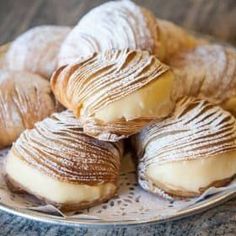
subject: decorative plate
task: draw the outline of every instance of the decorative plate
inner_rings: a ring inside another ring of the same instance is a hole
[[[198,198],[183,200],[176,200],[171,202],[157,197],[150,193],[144,191],[138,186],[135,171],[135,166],[132,160],[131,154],[127,154],[123,159],[119,183],[119,190],[117,196],[109,201],[98,206],[87,209],[79,212],[75,212],[68,214],[63,214],[57,209],[50,205],[44,205],[33,197],[25,194],[15,194],[10,192],[5,183],[4,174],[4,161],[9,149],[0,150],[0,209],[7,212],[30,219],[44,222],[61,224],[65,225],[94,226],[134,225],[141,224],[148,224],[164,222],[181,218],[204,211],[236,196],[236,180],[232,182],[229,186],[221,188],[210,188]],[[1,55],[5,52],[8,46],[6,45],[0,47],[0,66],[2,62]]]

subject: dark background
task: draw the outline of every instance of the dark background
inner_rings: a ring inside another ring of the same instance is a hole
[[[152,10],[156,16],[173,21],[189,29],[212,35],[236,45],[236,0],[136,0],[135,2]],[[0,44],[8,42],[12,40],[18,35],[25,31],[29,28],[37,25],[46,24],[72,25],[76,24],[81,17],[92,8],[107,1],[101,0],[0,0]]]

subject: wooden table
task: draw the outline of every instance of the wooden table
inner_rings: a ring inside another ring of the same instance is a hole
[[[99,229],[85,229],[46,224],[36,222],[0,212],[0,235],[75,235],[167,235],[236,235],[236,199],[235,199],[204,213],[174,222],[164,223],[159,225],[123,228]],[[137,0],[136,2],[152,10],[158,17],[171,20],[189,29],[212,35],[218,38],[229,42],[236,45],[236,0]],[[3,0],[0,3],[0,44],[7,43],[29,28],[37,25],[46,24],[73,25],[90,9],[106,1],[102,0]]]
[[[136,0],[135,2],[152,10],[155,14],[158,17],[167,19],[177,23],[189,29],[198,31],[202,33],[210,34],[227,41],[236,44],[236,0],[144,0]],[[37,25],[46,24],[72,25],[76,24],[81,17],[92,8],[105,2],[104,0],[26,0],[2,0],[0,3],[0,44],[8,42],[29,28]]]

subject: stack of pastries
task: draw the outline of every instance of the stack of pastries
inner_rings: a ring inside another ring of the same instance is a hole
[[[219,45],[214,45],[193,36],[175,24],[157,18],[148,10],[130,1],[117,1],[106,3],[93,9],[82,18],[74,28],[58,26],[38,26],[21,35],[1,53],[0,64],[0,147],[12,146],[7,157],[5,167],[7,184],[12,191],[30,193],[42,201],[54,205],[63,211],[74,211],[101,203],[111,198],[117,193],[120,164],[124,154],[124,139],[131,139],[132,151],[137,158],[137,173],[139,184],[144,189],[164,198],[197,196],[211,186],[224,186],[230,182],[236,173],[236,96],[236,54],[234,49]]]

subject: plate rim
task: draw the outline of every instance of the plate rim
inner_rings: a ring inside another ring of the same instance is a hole
[[[68,219],[58,216],[52,215],[37,211],[33,210],[14,207],[9,206],[4,204],[5,203],[0,202],[0,210],[18,216],[22,217],[29,220],[34,220],[38,222],[51,224],[55,224],[67,226],[82,227],[84,228],[89,227],[105,227],[105,228],[117,226],[117,227],[138,226],[145,226],[162,223],[179,220],[189,216],[192,216],[201,213],[214,207],[214,206],[218,206],[229,200],[233,199],[236,195],[236,191],[234,189],[229,191],[223,191],[210,197],[206,200],[200,202],[193,206],[180,211],[176,214],[172,216],[166,218],[160,219],[154,218],[150,220],[134,220],[130,221],[126,220],[122,221],[113,221],[97,220],[89,219],[89,221],[86,219],[79,219],[75,218]]]

